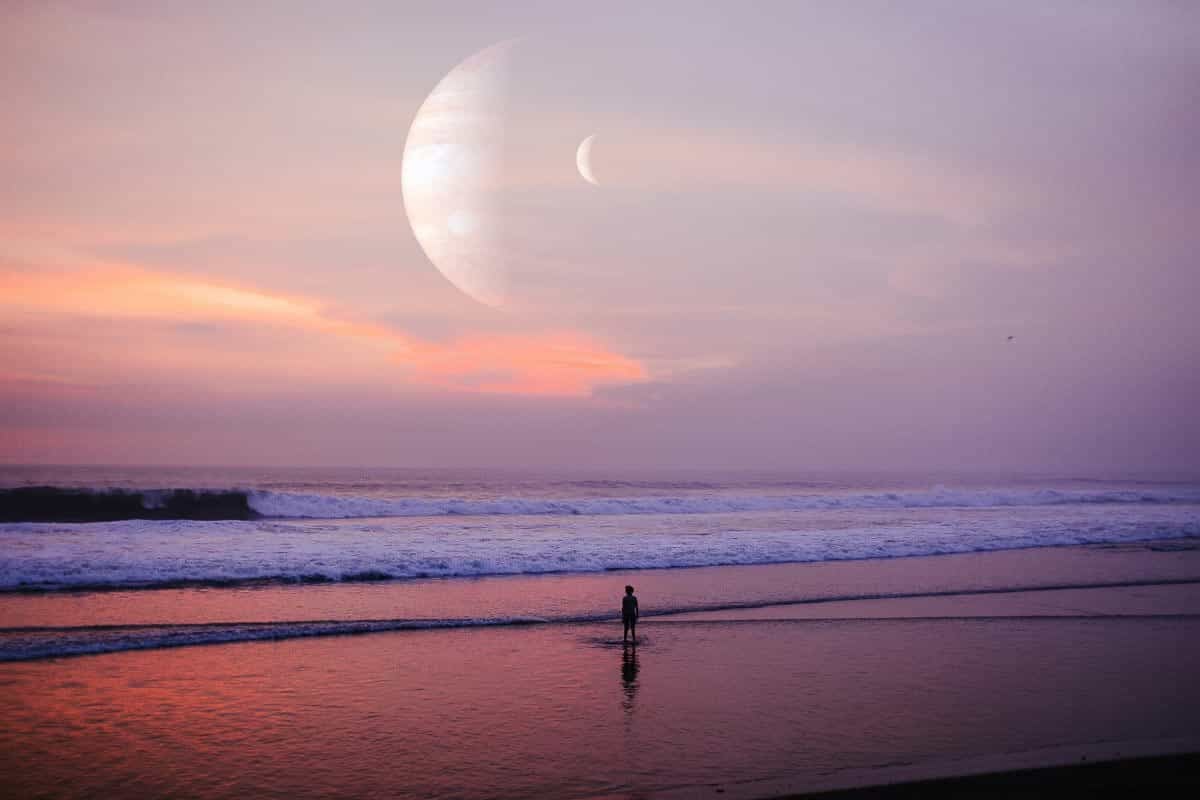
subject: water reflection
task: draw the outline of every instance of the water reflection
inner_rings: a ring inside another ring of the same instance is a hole
[[[627,714],[632,714],[635,698],[638,688],[638,675],[640,667],[636,645],[625,644],[622,651],[621,672],[622,687],[624,695],[622,705]]]

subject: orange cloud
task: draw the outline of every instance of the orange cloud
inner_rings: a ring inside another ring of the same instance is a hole
[[[43,318],[47,315],[189,323],[232,321],[310,333],[326,339],[357,340],[364,352],[382,351],[384,364],[400,365],[412,384],[454,391],[531,395],[587,397],[600,385],[648,380],[647,370],[641,363],[612,351],[576,332],[471,335],[441,343],[426,341],[385,326],[338,318],[313,300],[118,265],[100,265],[81,270],[50,272],[0,272],[0,310]],[[189,354],[164,352],[161,344],[153,351],[159,359],[176,362]],[[293,351],[288,353],[293,363],[305,360]],[[55,375],[53,381],[70,380],[70,376]],[[138,343],[138,347],[153,348],[155,343]],[[346,353],[344,361],[361,355]],[[254,358],[260,362],[265,356],[256,352]]]
[[[12,308],[44,312],[113,317],[155,318],[182,321],[221,319],[277,319],[298,321],[318,318],[317,305],[276,295],[127,267],[91,267],[77,271],[0,273],[0,305]]]
[[[646,380],[648,376],[643,365],[626,357],[607,351],[583,337],[569,332],[541,336],[467,337],[445,345],[422,343],[411,344],[397,355],[397,360],[410,366],[423,381],[442,387],[483,392],[552,395],[587,395],[599,383],[631,383]]]

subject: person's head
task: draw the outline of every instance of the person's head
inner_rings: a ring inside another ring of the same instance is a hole
[[[626,585],[625,590],[626,594],[631,595],[634,593],[634,587],[630,585]]]

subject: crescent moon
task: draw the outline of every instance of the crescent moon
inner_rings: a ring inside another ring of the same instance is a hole
[[[582,177],[587,181],[593,185],[600,186],[599,181],[596,179],[591,167],[590,160],[592,147],[595,136],[594,134],[585,138],[579,146],[577,151],[576,158],[577,167]]]
[[[458,64],[435,86],[414,117],[405,143],[401,172],[402,191],[406,215],[418,242],[431,262],[454,286],[481,303],[498,307],[505,302],[507,280],[495,196],[503,176],[505,113],[511,52],[514,39],[487,47]]]

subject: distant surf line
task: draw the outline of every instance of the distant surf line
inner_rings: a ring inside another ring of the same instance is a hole
[[[238,489],[183,488],[138,490],[133,489],[24,486],[0,488],[0,523],[79,523],[133,520],[186,520],[209,521],[361,519],[394,517],[603,516],[681,514],[685,515],[766,511],[829,511],[845,509],[995,508],[1071,505],[1200,504],[1200,488],[1077,490],[1047,488],[1022,490],[933,488],[925,490],[818,492],[795,494],[735,494],[718,491],[670,496],[657,495],[582,498],[512,497],[469,499],[438,497],[405,497],[383,498]]]

